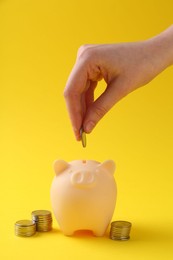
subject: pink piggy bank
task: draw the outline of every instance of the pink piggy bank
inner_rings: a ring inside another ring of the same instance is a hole
[[[108,160],[101,163],[91,160],[76,160],[69,163],[62,160],[56,160],[54,163],[54,168],[56,175],[53,180],[51,188],[51,200],[53,211],[60,228],[65,235],[73,235],[75,231],[82,230],[91,230],[95,236],[103,236],[107,229],[113,215],[116,201],[116,183],[114,179],[115,164],[112,160]]]

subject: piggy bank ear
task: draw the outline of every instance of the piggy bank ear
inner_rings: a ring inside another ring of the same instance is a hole
[[[54,172],[55,170],[56,175],[60,174],[60,173],[69,167],[69,165],[66,161],[62,160],[56,160],[53,164]]]
[[[99,169],[104,169],[109,172],[109,173],[113,175],[115,171],[116,166],[115,165],[114,161],[112,160],[107,160],[105,161],[98,166]]]

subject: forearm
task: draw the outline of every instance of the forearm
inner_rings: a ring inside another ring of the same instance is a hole
[[[173,25],[158,35],[148,40],[148,42],[150,46],[150,52],[151,54],[154,58],[157,63],[158,69],[159,70],[161,71],[170,66],[173,65]]]

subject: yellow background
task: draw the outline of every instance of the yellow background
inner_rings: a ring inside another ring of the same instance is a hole
[[[138,259],[173,259],[173,151],[173,74],[171,66],[144,88],[139,89],[121,101],[108,113],[91,134],[87,136],[88,145],[86,149],[82,148],[81,144],[75,141],[67,113],[63,96],[63,90],[68,76],[73,66],[79,46],[86,43],[111,43],[143,40],[157,34],[173,23],[173,0],[147,0],[143,1],[135,0],[84,0],[0,0],[0,200],[0,259],[101,259]],[[21,219],[30,219],[31,211],[38,209],[51,209],[49,193],[53,175],[52,162],[58,158],[68,161],[76,159],[92,159],[100,161],[112,159],[116,162],[117,168],[115,175],[118,188],[118,198],[113,220],[124,219],[132,222],[131,240],[124,242],[111,241],[108,237],[109,229],[105,237],[99,238],[94,237],[89,234],[83,234],[73,237],[65,237],[59,230],[58,225],[54,219],[53,231],[48,233],[40,233],[30,238],[22,238],[14,236],[14,223]],[[99,91],[105,86],[101,82]]]

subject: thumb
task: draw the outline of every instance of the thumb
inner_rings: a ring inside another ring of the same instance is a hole
[[[117,78],[114,80],[109,84],[107,86],[106,90],[91,104],[90,105],[87,109],[83,123],[84,130],[86,133],[90,133],[94,128],[97,124],[110,109],[121,99],[126,95],[126,89],[123,85],[120,79]]]

